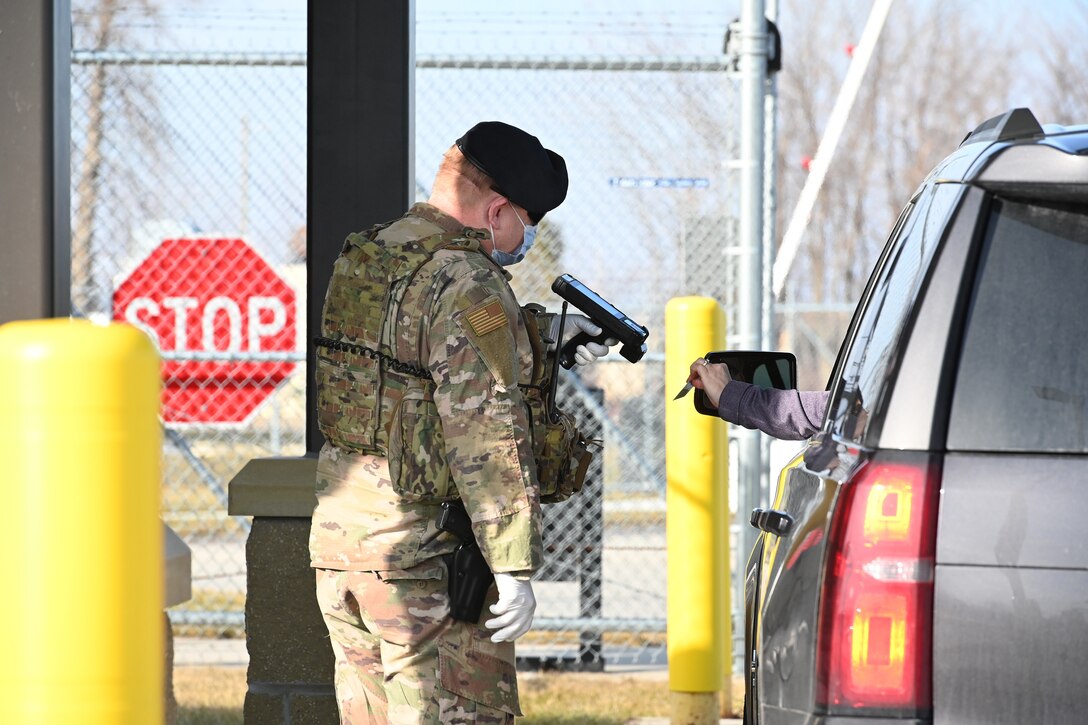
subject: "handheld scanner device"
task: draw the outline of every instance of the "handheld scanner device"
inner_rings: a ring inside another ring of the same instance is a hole
[[[602,343],[608,338],[618,339],[621,343],[620,354],[631,363],[636,363],[642,358],[647,349],[645,342],[649,333],[647,328],[636,323],[602,297],[570,275],[565,273],[554,280],[552,290],[569,303],[576,307],[602,329],[602,333],[595,338],[583,332],[578,334],[567,343],[560,352],[559,363],[567,370],[574,365],[576,348],[588,342]]]

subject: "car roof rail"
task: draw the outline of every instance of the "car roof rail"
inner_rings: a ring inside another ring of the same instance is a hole
[[[964,138],[960,145],[982,141],[995,142],[1040,135],[1044,135],[1044,130],[1032,112],[1027,108],[1016,108],[987,120],[978,126]]]

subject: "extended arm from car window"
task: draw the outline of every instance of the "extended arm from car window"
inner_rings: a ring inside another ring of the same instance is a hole
[[[752,429],[758,429],[774,437],[786,440],[804,440],[819,430],[824,420],[830,395],[829,391],[803,391],[766,388],[733,380],[726,385],[719,400],[718,413],[722,419]]]

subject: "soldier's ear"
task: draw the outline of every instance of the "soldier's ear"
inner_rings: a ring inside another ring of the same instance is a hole
[[[504,197],[496,193],[487,204],[487,222],[494,227],[499,227],[502,223],[500,219],[500,213],[503,207],[510,205],[509,201]]]

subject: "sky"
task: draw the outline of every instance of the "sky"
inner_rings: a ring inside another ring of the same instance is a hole
[[[738,11],[736,3],[707,2],[574,2],[570,0],[518,3],[514,12],[512,4],[478,0],[422,0],[416,4],[416,51],[418,56],[472,56],[519,55],[631,57],[651,55],[721,57],[725,26]],[[572,190],[569,203],[554,217],[560,221],[587,218],[600,223],[601,194],[608,194],[609,176],[641,176],[651,172],[619,162],[610,167],[604,158],[589,170],[577,173],[573,166],[592,162],[563,137],[578,130],[547,114],[546,94],[519,97],[503,92],[509,74],[499,74],[491,86],[468,90],[479,98],[477,105],[458,103],[443,128],[431,102],[422,97],[417,104],[417,175],[427,184],[443,148],[473,123],[486,117],[504,119],[540,134],[550,147],[564,150],[572,165],[572,183],[593,185],[591,195]],[[306,48],[306,0],[165,0],[160,3],[161,31],[135,34],[146,49],[167,51],[304,53]],[[224,103],[218,133],[176,144],[182,148],[221,149],[214,152],[216,159],[234,158],[242,122],[225,118],[235,108]],[[172,94],[166,105],[192,115],[217,102],[215,96],[196,97],[196,84],[163,91]],[[276,119],[255,109],[246,131],[256,154],[262,135],[277,131]],[[706,172],[681,163],[662,163],[655,172],[669,177],[706,176]],[[184,221],[205,232],[223,225],[186,217]],[[445,82],[417,71],[417,87]],[[551,86],[558,93],[572,92],[573,77]],[[648,231],[630,228],[619,233],[645,240]],[[250,216],[255,224],[272,217],[255,209]],[[677,127],[652,128],[650,132],[676,135]],[[286,235],[280,231],[261,237],[280,240]],[[527,73],[518,73],[517,82],[525,84]],[[296,183],[304,181],[304,174],[293,174]]]
[[[721,57],[724,29],[740,12],[740,0],[521,0],[516,3],[493,0],[416,0],[416,56],[641,56]],[[710,177],[727,158],[700,159],[671,152],[685,145],[683,137],[690,127],[652,120],[643,133],[660,135],[667,150],[640,164],[635,157],[608,156],[602,147],[596,159],[584,152],[585,139],[575,137],[583,130],[549,109],[547,97],[503,93],[494,86],[468,88],[473,103],[459,103],[440,119],[422,100],[417,107],[417,176],[426,179],[444,146],[472,123],[490,115],[536,130],[554,149],[571,149],[572,195],[553,218],[575,229],[571,235],[596,237],[615,232],[616,245],[676,246],[677,222],[655,226],[628,226],[627,214],[601,219],[618,204],[630,204],[636,193],[607,188],[610,176]],[[145,48],[165,50],[268,52],[304,54],[306,47],[306,0],[160,0],[162,30],[140,35]],[[1013,42],[1032,43],[1038,40],[1007,20],[1029,11],[1015,0],[976,0],[968,7],[980,9],[971,17],[982,32],[993,37],[995,52]],[[188,147],[220,146],[225,175],[242,164],[230,161],[239,146],[242,121],[223,118],[222,130],[213,138],[193,139]],[[609,97],[601,95],[603,121],[587,126],[591,133],[608,134],[608,114],[626,120],[642,111],[628,105],[609,107]],[[252,145],[257,150],[262,135],[278,133],[278,122],[256,113],[245,122]],[[685,192],[692,200],[686,213],[704,215],[721,199],[712,195],[721,188],[715,181],[709,193]],[[1030,7],[1030,12],[1066,13],[1088,0],[1041,0]],[[781,23],[787,72],[804,73],[804,69],[790,65],[789,35],[805,31],[783,16]],[[277,245],[304,221],[304,205],[295,207],[288,228],[263,235]],[[292,197],[303,197],[304,171],[292,170]],[[658,205],[681,194],[659,191],[640,195]],[[872,4],[867,0],[855,0],[859,28]],[[677,102],[664,94],[644,99],[650,106]],[[200,99],[187,98],[172,104],[181,109],[197,109]],[[573,93],[570,80],[567,85],[546,86],[559,94]],[[417,72],[417,90],[431,81],[425,72]],[[193,225],[207,229],[209,223],[194,218]],[[253,209],[253,219],[262,219],[261,209]],[[1024,102],[1030,104],[1030,88],[1025,88]],[[509,74],[498,76],[497,83],[506,83]],[[933,2],[937,0],[898,0],[904,2]],[[843,37],[843,46],[857,39]],[[701,86],[697,92],[716,92]],[[597,75],[594,82],[609,81]]]
[[[586,53],[624,53],[666,49],[677,54],[694,55],[720,52],[720,26],[740,14],[741,0],[517,0],[416,0],[417,50],[422,53],[499,54],[539,52]],[[159,4],[171,28],[170,35],[182,35],[203,45],[241,44],[248,50],[305,51],[306,0],[161,0]],[[1037,0],[1029,5],[1021,0],[971,0],[978,10],[973,18],[982,31],[1012,37],[1024,28],[1017,21],[1020,16],[1066,15],[1084,7],[1086,0]],[[854,0],[858,14],[865,15],[872,3],[868,0]],[[216,38],[216,28],[243,28]],[[768,10],[783,3],[766,0]],[[936,0],[898,0],[915,3]],[[788,27],[788,17],[780,23]]]
[[[692,0],[665,3],[646,0],[563,0],[504,2],[493,0],[416,0],[417,52],[427,54],[503,55],[547,52],[579,55],[586,53],[641,53],[664,47],[670,52],[687,55],[720,53],[720,25],[739,14],[739,2]],[[168,31],[162,42],[202,44],[206,50],[221,49],[226,45],[245,50],[305,51],[306,0],[164,0],[160,4]],[[223,32],[223,28],[245,29],[243,33]]]

